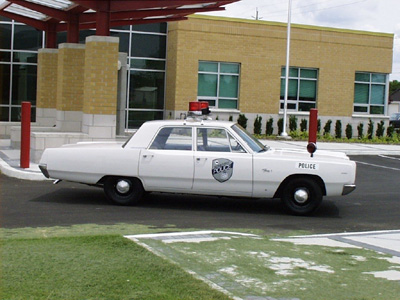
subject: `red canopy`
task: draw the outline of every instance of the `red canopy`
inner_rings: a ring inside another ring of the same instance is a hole
[[[79,41],[79,30],[84,29],[96,29],[96,35],[108,36],[110,28],[118,26],[151,23],[157,23],[184,20],[186,16],[198,12],[204,12],[224,10],[224,5],[239,1],[239,0],[210,1],[200,0],[143,0],[139,1],[133,0],[103,0],[99,1],[93,0],[7,0],[0,7],[0,15],[28,25],[40,30],[46,31],[46,47],[52,48],[56,48],[56,33],[62,31],[67,31],[67,42],[76,43]]]

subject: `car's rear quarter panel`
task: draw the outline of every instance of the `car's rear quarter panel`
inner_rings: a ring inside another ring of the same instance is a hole
[[[137,176],[138,172],[138,162],[140,149],[109,148],[56,148],[47,150],[47,167],[51,178],[67,180],[90,184],[95,184],[103,177],[109,175],[115,175],[133,177]]]

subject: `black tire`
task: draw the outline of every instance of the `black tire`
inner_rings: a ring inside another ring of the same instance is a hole
[[[308,215],[315,211],[320,205],[322,201],[323,196],[321,188],[316,181],[310,178],[292,178],[286,185],[283,190],[281,199],[289,212],[295,215]]]
[[[143,186],[139,180],[134,178],[118,177],[108,177],[104,183],[104,191],[107,197],[112,203],[125,206],[138,204],[141,199],[144,192]]]

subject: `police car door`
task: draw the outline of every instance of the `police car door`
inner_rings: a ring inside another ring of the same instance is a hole
[[[223,128],[210,128],[202,127],[196,130],[195,168],[193,190],[202,194],[224,195],[237,196],[252,196],[253,174],[252,154],[246,152],[234,138]]]
[[[139,165],[139,175],[142,180],[146,190],[156,191],[186,192],[191,191],[193,182],[194,166],[192,131],[192,127],[174,126],[169,126],[160,129],[155,138],[148,149],[142,150]]]

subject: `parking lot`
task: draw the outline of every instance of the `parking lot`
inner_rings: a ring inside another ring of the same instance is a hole
[[[355,231],[386,230],[398,229],[400,225],[400,196],[398,183],[400,178],[400,156],[390,155],[351,156],[357,163],[357,190],[346,197],[326,197],[321,207],[312,217],[297,217],[286,214],[279,200],[227,198],[165,194],[148,194],[141,205],[130,207],[113,206],[108,203],[101,189],[65,182],[54,185],[49,181],[29,181],[16,179],[1,175],[2,228],[56,226],[66,226],[76,224],[110,224],[121,223],[140,224],[154,227],[165,228],[171,227],[182,228],[214,229],[223,228],[238,229],[242,228],[259,229],[268,232],[289,232],[295,230],[304,230],[314,233],[325,233]]]

